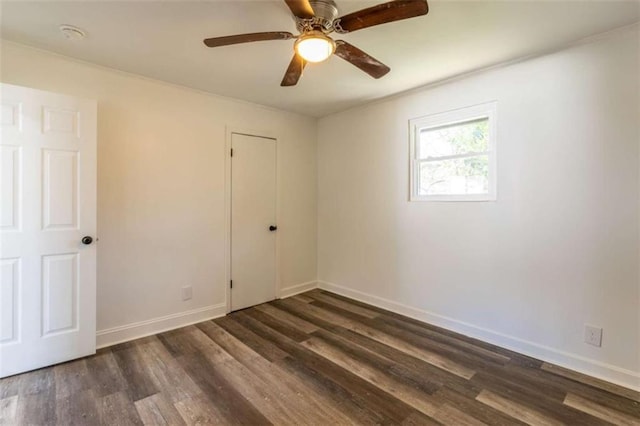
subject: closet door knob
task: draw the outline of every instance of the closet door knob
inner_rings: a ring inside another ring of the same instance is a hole
[[[84,236],[81,240],[82,243],[86,245],[90,245],[93,241],[93,238],[90,236]]]
[[[269,230],[272,232],[277,230],[277,226],[271,225],[270,227],[269,225]]]

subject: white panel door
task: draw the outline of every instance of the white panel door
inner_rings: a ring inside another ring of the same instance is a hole
[[[96,134],[97,102],[1,83],[0,88],[1,117],[0,168],[1,206],[0,213],[0,378],[95,353],[96,315],[96,245],[84,237],[96,238]]]
[[[276,234],[275,230],[276,210],[276,141],[273,139],[232,133],[231,186],[231,310],[241,309],[275,299],[276,295]]]

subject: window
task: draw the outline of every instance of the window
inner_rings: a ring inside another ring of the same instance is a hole
[[[410,201],[488,201],[496,199],[496,103],[492,102],[434,115],[410,120],[410,164],[411,172]]]

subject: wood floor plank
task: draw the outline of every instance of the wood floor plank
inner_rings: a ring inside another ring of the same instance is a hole
[[[313,302],[314,299],[313,299],[305,294],[307,293],[303,294],[300,294],[293,296],[293,298],[301,302],[305,303],[309,303]]]
[[[58,424],[67,425],[76,425],[80,426],[87,425],[94,425],[100,423],[100,415],[96,403],[96,397],[91,389],[85,390],[78,392],[74,392],[56,400],[56,416]]]
[[[352,329],[356,324],[352,321],[339,315],[327,310],[325,310],[313,305],[313,303],[303,303],[294,298],[280,300],[277,305],[287,307],[292,310],[297,314],[299,312],[304,312],[329,323],[348,329]]]
[[[399,329],[403,329],[413,334],[429,340],[435,344],[465,352],[473,354],[486,361],[491,361],[503,365],[507,363],[512,359],[509,356],[480,347],[468,342],[453,338],[447,335],[423,327],[419,327],[411,323],[404,322],[392,317],[379,315],[376,319],[376,323],[389,325]]]
[[[168,351],[175,357],[184,357],[190,355],[205,355],[213,364],[223,363],[232,359],[230,355],[212,342],[197,326],[191,325],[181,329],[179,334],[173,332],[165,333],[158,335],[158,338]]]
[[[98,353],[94,356],[86,359],[86,366],[90,376],[91,387],[96,397],[100,397],[119,392],[125,392],[127,389],[127,384],[115,359],[111,350],[106,350]]]
[[[422,349],[393,336],[370,327],[350,320],[337,314],[307,303],[304,307],[310,314],[321,318],[334,324],[351,330],[392,347],[431,364],[437,367],[466,379],[470,379],[476,372],[432,352]],[[284,301],[291,306],[295,306],[295,301]],[[298,305],[298,309],[303,308]]]
[[[538,388],[537,390],[542,392],[546,397],[552,395],[556,388],[554,387],[549,387],[549,380],[539,380],[539,377],[536,377],[537,373],[540,373],[540,370],[530,368],[526,370],[519,366],[523,364],[520,362],[515,365],[511,365],[507,368],[511,375],[517,372],[515,375],[519,381],[532,384],[532,388]],[[411,336],[404,336],[393,329],[389,329],[384,324],[379,327],[389,333],[394,333],[403,337],[407,340],[412,341],[415,339]],[[633,409],[633,407],[624,407],[617,404],[616,408],[626,410],[627,408],[632,415],[639,415]],[[557,400],[560,401],[564,398],[565,392],[558,389]],[[420,340],[416,338],[416,343],[420,343]],[[499,369],[497,368],[493,368],[493,372]],[[593,422],[592,418],[586,420]],[[511,359],[505,356],[506,360]],[[617,399],[618,404],[621,402]],[[537,364],[533,364],[534,368]],[[503,362],[498,364],[504,364]]]
[[[289,379],[287,386],[296,387],[298,394],[314,394],[318,397],[316,403],[325,410],[331,410],[323,416],[325,420],[335,424],[343,424],[347,422],[351,423],[348,418],[341,418],[340,413],[332,399],[323,393],[313,393],[307,384],[299,381],[296,375],[291,375],[287,372],[280,372],[277,376],[283,379]],[[293,336],[285,334],[288,331],[276,326],[265,319],[261,313],[254,313],[253,315],[245,311],[238,315],[245,321],[255,324],[260,324],[260,327],[274,327],[270,329],[272,333],[282,336],[282,339],[288,339],[291,345],[298,343]],[[268,368],[263,369],[268,371]]]
[[[313,290],[303,294],[235,312],[224,317],[99,350],[96,355],[0,380],[0,425],[190,425],[347,424],[512,426],[525,424],[546,425],[640,425],[640,397],[639,393],[394,313],[321,290]]]
[[[238,389],[233,386],[225,375],[229,371],[224,368],[229,366],[231,362],[236,362],[233,357],[216,344],[200,329],[194,326],[185,327],[185,332],[181,334],[181,346],[173,348],[177,361],[212,404],[216,405],[215,413],[217,417],[223,417],[227,423],[250,424],[267,424],[271,423],[250,401],[246,399]],[[187,398],[193,401],[199,401],[199,398]],[[186,421],[191,417],[187,416]]]
[[[613,410],[577,395],[569,393],[564,400],[564,404],[589,414],[600,419],[619,425],[630,426],[636,426],[640,425],[640,419],[632,417],[615,410]]]
[[[414,412],[407,417],[401,424],[401,426],[440,426],[444,424],[438,421],[427,416],[420,412]]]
[[[15,375],[6,378],[0,379],[0,400],[3,399],[18,395],[20,387],[20,383],[22,379],[23,375]]]
[[[278,365],[271,363],[246,347],[243,343],[236,339],[212,322],[203,324],[203,329],[207,335],[213,339],[216,343],[220,342],[221,347],[230,354],[245,368],[254,374],[259,380],[265,384],[265,393],[278,393],[288,400],[295,400],[299,402],[295,405],[299,414],[295,422],[299,423],[305,419],[312,421],[312,417],[316,412],[320,416],[317,421],[330,421],[334,423],[341,424],[350,422],[350,418],[342,414],[334,402],[323,393],[314,392],[312,387]],[[281,407],[280,412],[293,411],[290,407]],[[279,404],[280,400],[276,398],[275,406]],[[247,350],[240,350],[241,346]]]
[[[296,370],[287,369],[288,364],[278,364],[279,369],[272,372],[276,365],[269,362],[240,341],[213,322],[205,322],[198,325],[204,332],[237,360],[249,369],[271,383],[278,383],[282,382],[281,378],[285,378],[283,385],[290,387],[295,386],[297,392],[303,395],[317,395],[319,399],[319,403],[326,406],[331,405],[342,410],[348,417],[357,421],[361,420],[365,418],[369,419],[371,416],[363,416],[361,410],[354,410],[358,413],[354,415],[354,411],[350,409],[342,398],[335,399],[331,397],[335,395],[322,390],[324,389],[313,386],[317,381],[309,381],[307,376],[302,380],[299,375],[295,374]],[[298,383],[291,383],[294,377],[298,378]],[[366,423],[375,423],[375,421],[370,421]]]
[[[284,358],[289,355],[280,348],[273,344],[263,339],[257,334],[239,324],[229,317],[226,317],[215,320],[216,324],[223,328],[232,335],[239,339],[246,345],[251,347],[255,351],[270,361],[276,361]]]
[[[244,315],[248,315],[293,340],[297,342],[301,342],[309,338],[309,334],[300,331],[295,327],[290,326],[285,322],[279,320],[263,312],[256,310],[248,310],[241,313]]]
[[[551,396],[546,395],[544,391],[530,385],[525,381],[520,381],[508,376],[488,375],[481,371],[473,380],[479,385],[483,387],[485,391],[489,391],[495,394],[507,396],[511,399],[517,401],[531,410],[537,412],[546,417],[555,419],[561,423],[566,424],[595,425],[603,425],[603,421],[572,408],[563,407],[562,402]]]
[[[308,410],[309,406],[294,394],[278,383],[266,383],[259,377],[234,359],[224,364],[220,370],[221,375],[263,415],[273,424],[300,424],[306,419],[310,420],[316,413],[310,412],[306,417],[304,410]],[[292,402],[293,399],[296,403],[290,405],[291,409],[287,410],[287,401]],[[314,421],[320,420],[316,415]]]
[[[529,357],[479,340],[474,338],[470,337],[412,318],[355,300],[346,297],[326,290],[321,290],[321,292],[335,298],[360,306],[373,310],[380,313],[380,318],[394,318],[403,322],[411,324],[449,336],[455,339],[475,345],[506,356],[511,358],[511,362],[518,363],[522,361],[527,362],[536,361],[540,367],[542,362]]]
[[[447,404],[454,406],[461,411],[477,420],[489,425],[496,426],[505,426],[522,425],[526,424],[488,405],[482,403],[473,398],[471,398],[445,386],[436,393],[439,398]]]
[[[351,372],[340,368],[336,368],[336,364],[286,337],[251,318],[240,314],[234,314],[234,318],[242,324],[289,353],[291,357],[303,361],[305,366],[334,383],[352,395],[352,402],[373,412],[377,412],[389,420],[381,423],[400,423],[409,415],[416,410],[409,405],[393,397],[383,390],[362,379]]]
[[[380,314],[370,309],[355,305],[341,300],[333,297],[331,295],[322,293],[310,293],[310,297],[316,301],[320,301],[337,307],[361,316],[371,319],[378,317]]]
[[[56,422],[56,410],[55,377],[52,368],[43,368],[21,376],[16,411],[16,419],[25,424],[33,424],[40,425],[51,421]]]
[[[177,329],[158,334],[156,336],[172,356],[176,357],[192,353],[196,353],[198,350],[191,345],[191,340],[187,337],[191,330],[190,326]]]
[[[36,370],[27,375],[22,375],[20,380],[19,391],[18,391],[20,395],[32,395],[46,393],[55,394],[55,377],[53,369],[52,367]]]
[[[202,354],[214,365],[222,364],[234,360],[233,356],[232,356],[217,344],[199,328],[195,326],[190,326],[190,331],[189,336],[193,342],[193,346],[197,348],[198,350],[197,354]]]
[[[339,349],[355,360],[377,370],[393,379],[398,381],[410,387],[418,389],[430,395],[440,389],[440,385],[431,381],[427,375],[415,374],[413,370],[407,369],[400,364],[375,352],[348,339],[324,330],[318,330],[312,335]]]
[[[292,315],[285,311],[279,309],[275,307],[271,304],[263,304],[255,307],[255,309],[271,316],[299,330],[304,333],[310,334],[318,329],[316,326],[294,315]]]
[[[369,405],[361,396],[353,392],[353,387],[345,388],[338,381],[334,381],[331,377],[320,372],[321,368],[316,367],[317,369],[310,367],[300,360],[288,357],[278,362],[277,365],[286,371],[304,381],[313,392],[332,400],[332,405],[341,411],[346,416],[352,420],[350,423],[357,424],[382,424],[393,423],[392,419],[388,417],[380,410],[374,410],[373,405]]]
[[[139,417],[144,425],[149,426],[174,426],[187,425],[176,408],[167,397],[159,393],[137,401],[134,403]],[[188,397],[181,400],[190,399]]]
[[[465,366],[473,370],[480,368],[488,363],[495,363],[498,365],[506,365],[511,359],[502,355],[480,348],[472,350],[468,347],[462,347],[445,342],[439,341],[432,338],[397,325],[385,321],[379,318],[374,321],[371,321],[368,325],[408,342],[413,342],[414,345],[422,349],[429,351]]]
[[[17,421],[16,424],[23,425],[40,425],[53,424],[57,423],[55,395],[51,392],[41,392],[39,393],[20,395],[18,397],[15,417]]]
[[[313,305],[332,312],[353,321],[357,324],[368,329],[373,329],[404,342],[410,345],[442,359],[446,359],[451,363],[466,369],[471,372],[481,369],[489,363],[495,362],[499,365],[505,365],[504,357],[498,356],[488,356],[487,353],[474,352],[464,348],[434,340],[421,334],[397,325],[391,324],[385,319],[378,318],[370,319],[357,315],[338,307],[318,301],[314,301]],[[468,376],[461,376],[467,378]]]
[[[333,408],[323,396],[312,393],[308,387],[275,365],[260,357],[248,357],[244,354],[239,358],[234,358],[226,363],[219,369],[222,376],[231,384],[249,401],[274,424],[300,424],[306,421],[311,423],[328,422],[336,424],[343,424],[350,420],[339,411]],[[210,323],[202,327],[206,335],[220,338],[219,333],[216,337],[216,324]],[[233,337],[228,334],[228,339],[224,339],[228,347],[230,343],[235,343],[235,348],[231,351],[238,354],[237,347],[241,345],[240,341],[232,342]],[[217,344],[214,338],[213,344]]]
[[[405,370],[411,370],[415,376],[429,377],[430,381],[443,386],[446,385],[451,387],[466,395],[472,399],[479,393],[481,389],[477,389],[466,380],[460,377],[449,373],[419,359],[358,333],[332,324],[318,317],[311,316],[306,312],[302,310],[291,309],[290,313],[298,315],[315,324],[319,327],[341,337],[345,338],[386,358],[395,361],[395,365],[390,368],[400,371],[403,375]],[[292,308],[283,305],[278,302],[274,302],[280,309],[287,310]]]
[[[533,410],[526,406],[513,401],[502,396],[486,390],[483,390],[475,399],[527,424],[539,426],[560,426],[564,424],[559,421],[555,420]]]
[[[415,319],[385,311],[378,314],[378,320],[401,327],[413,332],[424,335],[437,341],[465,348],[475,352],[479,352],[489,357],[495,356],[497,361],[502,362],[511,360],[512,355],[517,355],[510,351],[485,342],[428,324],[422,322]],[[337,295],[332,296],[337,297]]]
[[[356,361],[343,352],[317,338],[314,337],[302,343],[302,345],[349,371],[413,407],[430,417],[437,411],[438,406],[429,399],[428,394],[419,391],[389,377],[376,370]]]
[[[139,350],[140,343],[135,341],[115,346],[112,348],[112,352],[118,366],[122,373],[122,376],[127,384],[127,393],[130,399],[134,402],[159,392],[160,391],[154,382],[145,365],[143,357]]]
[[[621,396],[623,397],[640,403],[640,392],[635,391],[592,377],[558,366],[548,363],[544,363],[541,368],[541,369],[552,373],[602,390],[609,393]]]
[[[142,425],[142,422],[137,412],[133,403],[129,398],[125,392],[116,392],[97,399],[96,403],[101,425],[120,426],[133,426]]]
[[[586,381],[581,381],[560,375],[543,368],[529,368],[524,370],[530,375],[536,376],[538,380],[565,393],[563,400],[567,393],[573,393],[587,398],[601,405],[627,414],[633,417],[640,418],[640,402],[634,400],[605,390],[600,386],[596,387],[586,383]],[[633,396],[634,391],[622,388],[616,385],[610,384],[610,385],[620,389],[617,393],[625,393],[629,396]]]
[[[452,406],[448,404],[444,404],[433,414],[433,418],[446,425],[469,426],[483,426],[487,424],[480,421]]]
[[[585,389],[580,387],[567,386],[567,393],[573,393],[576,395],[586,398],[595,403],[603,406],[614,411],[617,411],[632,417],[640,419],[640,403],[632,400],[614,395],[601,390],[596,390],[590,386]]]
[[[0,425],[6,425],[17,424],[16,418],[18,395],[15,395],[1,399],[0,400]]]
[[[208,321],[195,325],[208,337],[222,349],[232,357],[244,365],[251,364],[255,362],[259,362],[260,358],[268,361],[268,359],[264,358],[241,340],[229,332],[213,321]],[[237,330],[243,326],[237,325]],[[250,333],[247,329],[245,333]],[[256,335],[255,339],[260,339]]]
[[[640,403],[605,391],[599,388],[595,387],[554,374],[546,370],[539,368],[526,368],[521,365],[508,363],[503,369],[488,368],[486,371],[490,371],[492,375],[509,377],[511,381],[539,390],[546,397],[555,399],[559,402],[563,402],[567,393],[574,393],[578,395],[583,396],[603,406],[640,418]]]
[[[201,390],[185,372],[179,364],[162,343],[157,338],[153,337],[144,344],[139,345],[138,349],[141,357],[141,361],[146,372],[146,376],[150,377],[157,389],[161,390],[163,397],[167,398],[173,403],[203,394]],[[154,402],[154,399],[149,400]]]
[[[448,386],[466,395],[471,398],[475,398],[481,389],[458,375],[451,374],[424,361],[364,336],[348,331],[338,330],[334,330],[333,333],[338,336],[360,346],[381,357],[388,361],[380,364],[386,368],[389,373],[396,374],[400,376],[428,378],[431,383],[440,387]]]
[[[88,370],[84,359],[78,360],[57,365],[53,368],[56,390],[56,399],[66,398],[75,394],[81,392],[91,389],[92,383],[91,376]]]
[[[566,391],[553,386],[530,375],[518,367],[509,369],[509,366],[499,368],[488,366],[478,373],[471,380],[477,387],[496,390],[497,388],[498,393],[503,390],[507,390],[511,393],[520,393],[523,397],[536,398],[540,396],[546,399],[553,401],[557,404],[561,404],[566,395]]]
[[[233,423],[227,420],[214,404],[205,396],[188,398],[175,404],[175,408],[179,413],[185,423],[190,426],[215,425],[232,425]]]
[[[236,389],[223,377],[216,365],[205,354],[199,353],[194,353],[179,357],[179,362],[187,373],[202,390],[208,399],[210,403],[215,405],[219,414],[223,416],[226,422],[246,425],[265,424],[271,424],[267,418]]]
[[[402,341],[436,356],[447,360],[471,371],[483,368],[490,361],[494,361],[495,357],[488,358],[477,353],[433,340],[422,335],[388,323],[378,318],[374,319],[365,318],[353,313],[323,302],[315,301],[313,305],[330,311],[346,318],[367,329],[373,329]],[[506,362],[499,362],[498,365],[504,365]]]

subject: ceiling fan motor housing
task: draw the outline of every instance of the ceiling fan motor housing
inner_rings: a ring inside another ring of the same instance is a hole
[[[314,29],[320,29],[327,32],[332,32],[333,22],[338,15],[338,9],[335,2],[332,0],[310,0],[309,2],[314,12],[315,16],[309,19],[296,18],[297,29],[301,32],[305,32]]]

